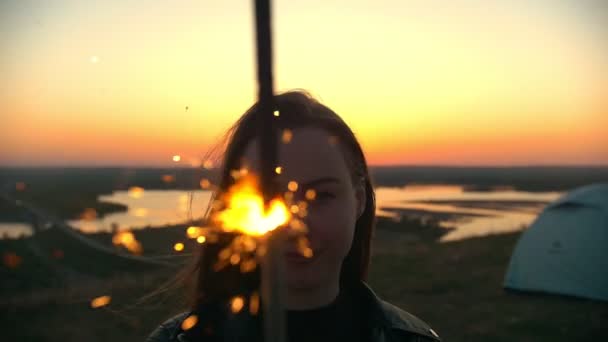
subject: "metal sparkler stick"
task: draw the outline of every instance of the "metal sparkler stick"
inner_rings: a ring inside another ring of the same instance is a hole
[[[277,132],[274,122],[277,118],[275,115],[272,67],[271,15],[270,0],[255,0],[255,14],[257,50],[258,101],[261,117],[259,131],[261,170],[261,186],[266,208],[269,202],[276,193],[276,178],[275,169],[277,165]],[[286,288],[284,284],[284,265],[283,254],[284,234],[281,229],[267,233],[266,252],[263,258],[261,270],[262,274],[261,287],[264,327],[264,342],[286,342],[286,332],[284,300]]]

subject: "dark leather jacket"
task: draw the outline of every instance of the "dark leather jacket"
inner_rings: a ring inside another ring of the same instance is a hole
[[[371,342],[425,342],[440,341],[439,336],[423,321],[411,314],[379,298],[365,283],[361,283],[360,292],[363,297],[370,305],[371,310],[370,314],[371,326]],[[149,342],[192,342],[187,340],[185,335],[180,329],[181,323],[190,313],[182,313],[166,321],[153,331],[146,341]]]

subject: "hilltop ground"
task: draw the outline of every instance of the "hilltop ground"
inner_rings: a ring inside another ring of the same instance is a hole
[[[400,222],[380,220],[374,241],[374,251],[369,282],[376,292],[385,299],[415,314],[432,325],[445,341],[600,341],[608,337],[608,304],[556,296],[516,295],[504,292],[501,285],[509,259],[519,234],[492,236],[440,244],[436,241],[442,232],[436,227],[421,225],[419,221],[407,219]],[[91,263],[83,262],[78,246],[67,246],[58,262],[65,267],[60,270],[62,281],[51,264],[42,262],[27,247],[28,239],[0,241],[0,251],[22,254],[22,263],[16,268],[10,269],[5,266],[1,269],[3,284],[0,296],[0,309],[3,313],[0,325],[4,341],[140,341],[160,322],[183,309],[181,291],[167,291],[148,298],[142,298],[176,274],[173,269],[134,270],[126,274],[108,271],[121,268],[98,260]],[[147,254],[170,254],[173,241],[184,240],[184,226],[165,229],[149,229],[136,232],[136,236],[143,243]],[[107,308],[91,309],[89,305],[92,298],[107,294],[112,296],[112,301]],[[100,233],[88,237],[105,244],[110,245],[110,234]],[[195,244],[187,244],[183,253],[191,252]],[[176,256],[174,263],[184,263],[187,258]]]

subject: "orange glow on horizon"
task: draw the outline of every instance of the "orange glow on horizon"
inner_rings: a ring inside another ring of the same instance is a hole
[[[274,36],[276,91],[303,88],[343,117],[361,141],[370,164],[492,165],[577,164],[608,165],[608,92],[608,46],[604,44],[606,15],[583,1],[557,7],[547,2],[515,2],[490,0],[468,7],[470,0],[439,1],[431,0],[357,2],[346,4],[314,0],[306,5],[285,0],[276,0]],[[0,73],[0,112],[6,113],[0,131],[0,166],[120,166],[199,167],[212,168],[213,162],[198,159],[220,142],[224,132],[256,101],[255,69],[252,28],[250,5],[196,1],[178,6],[99,2],[92,6],[65,0],[58,0],[53,10],[18,1],[2,10],[8,31]],[[282,142],[289,143],[294,133],[287,129],[280,136]],[[24,17],[25,13],[35,13],[39,25]],[[133,21],[123,21],[117,12],[137,19]],[[101,30],[97,28],[114,26],[115,30]],[[302,44],[310,44],[312,49],[301,49]]]

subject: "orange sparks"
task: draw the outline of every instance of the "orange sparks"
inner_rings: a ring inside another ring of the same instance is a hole
[[[306,191],[305,196],[306,199],[311,201],[315,199],[316,197],[316,191],[312,189],[310,189]]]
[[[24,191],[26,188],[26,184],[23,182],[17,182],[15,185],[16,192],[17,191]]]
[[[220,260],[227,260],[232,254],[232,250],[231,252],[230,248],[225,248],[220,251],[218,256]]]
[[[237,265],[240,261],[241,259],[239,254],[232,254],[232,256],[230,258],[230,263],[233,265]]]
[[[253,293],[250,298],[249,306],[249,310],[252,315],[256,315],[259,311],[259,307],[260,303],[259,296],[257,293]]]
[[[196,243],[202,244],[206,242],[206,237],[204,236],[199,236],[200,237],[197,237],[196,241],[198,242]]]
[[[308,248],[307,248],[302,251],[301,251],[303,256],[307,258],[311,258],[313,256],[313,252],[312,249]]]
[[[313,252],[312,250],[309,246],[309,242],[307,238],[303,236],[298,238],[297,243],[297,247],[300,254],[307,258],[311,258],[313,256]]]
[[[137,241],[134,235],[131,231],[122,231],[115,234],[112,239],[113,244],[117,246],[121,245],[131,252],[135,254],[142,254],[143,250],[142,246],[139,241]]]
[[[304,201],[300,201],[299,203],[298,201],[298,206],[300,210],[306,210],[308,206],[308,203]]]
[[[201,227],[193,226],[189,226],[186,231],[186,235],[191,239],[196,239],[202,235],[202,229]]]
[[[174,155],[172,159],[174,162],[179,162],[181,160],[181,156],[179,155]]]
[[[138,199],[142,197],[144,193],[144,189],[142,187],[134,186],[129,188],[128,193],[130,197]]]
[[[290,221],[289,226],[291,229],[293,233],[305,233],[307,232],[307,228],[303,221],[295,218]]]
[[[291,213],[296,214],[299,212],[299,206],[297,205],[291,205],[290,208]]]
[[[293,138],[293,134],[291,130],[287,129],[284,129],[282,135],[282,142],[286,144],[290,142],[291,142],[292,138]]]
[[[286,206],[282,201],[275,199],[270,202],[268,212],[264,208],[264,200],[253,177],[245,177],[228,190],[225,201],[226,208],[214,215],[213,220],[223,229],[227,231],[236,231],[251,235],[260,236],[288,222],[290,218],[290,214]]]
[[[200,181],[200,185],[202,189],[209,189],[211,187],[211,183],[208,179],[204,178]]]
[[[111,300],[111,297],[106,295],[107,296],[102,296],[94,298],[91,302],[90,304],[91,308],[98,308],[103,307],[109,304]]]
[[[294,192],[296,192],[298,188],[298,183],[294,181],[290,181],[288,184],[288,187],[289,191]]]
[[[240,270],[242,273],[246,273],[251,272],[255,270],[257,266],[257,261],[256,263],[255,259],[245,259],[247,260],[243,260],[240,265]]]
[[[179,242],[177,243],[175,243],[173,247],[175,251],[179,252],[183,251],[185,246],[184,245],[183,243]]]
[[[292,192],[289,191],[284,193],[284,198],[287,202],[291,202],[293,200],[293,196],[294,196],[293,192]]]
[[[275,173],[277,174],[281,174],[282,172],[282,168],[281,166],[277,166],[275,169]]]
[[[18,255],[12,252],[5,252],[3,256],[3,262],[6,267],[14,269],[15,268],[19,267],[19,266],[22,262],[22,258]]]
[[[234,313],[238,313],[243,309],[244,305],[244,301],[243,297],[239,296],[235,296],[237,297],[233,297],[230,304],[231,308],[231,311]]]
[[[191,315],[184,320],[181,325],[182,330],[188,330],[194,327],[198,322],[198,317],[195,315]]]

